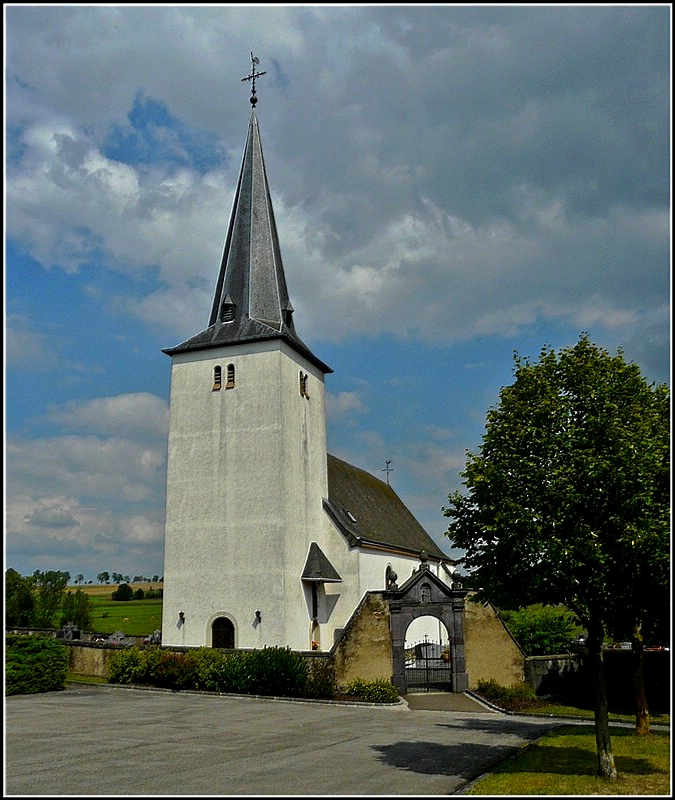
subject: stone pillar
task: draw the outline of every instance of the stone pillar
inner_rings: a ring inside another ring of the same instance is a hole
[[[405,631],[408,623],[402,618],[400,605],[390,604],[389,608],[390,612],[392,643],[392,649],[393,653],[392,664],[393,670],[392,681],[401,695],[407,694],[407,681],[405,671]]]
[[[452,609],[453,630],[451,646],[451,653],[453,668],[453,692],[463,692],[468,690],[469,683],[466,669],[464,635],[464,595],[460,598],[453,598]]]

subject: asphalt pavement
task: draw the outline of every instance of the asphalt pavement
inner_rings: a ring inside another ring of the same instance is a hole
[[[132,688],[109,685],[70,685],[64,691],[5,698],[5,796],[76,796],[153,795],[172,796],[283,795],[316,796],[425,795],[461,793],[463,787],[523,746],[561,723],[557,720],[514,717],[489,710],[466,695],[438,697],[409,695],[397,705],[351,705]]]

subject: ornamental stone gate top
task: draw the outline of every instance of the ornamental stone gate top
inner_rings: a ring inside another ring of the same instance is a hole
[[[391,624],[393,659],[393,681],[400,693],[405,694],[408,688],[405,670],[405,634],[411,622],[420,616],[433,616],[440,620],[445,626],[448,632],[451,662],[453,667],[452,680],[452,692],[465,692],[468,688],[468,677],[465,664],[464,620],[464,604],[468,589],[455,589],[448,585],[431,571],[427,562],[426,552],[420,553],[420,566],[405,583],[398,587],[392,582],[389,589],[383,593],[383,598],[388,602],[391,616]]]

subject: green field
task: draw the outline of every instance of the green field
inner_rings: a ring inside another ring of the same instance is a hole
[[[120,630],[127,636],[145,636],[150,635],[157,629],[161,629],[162,611],[162,599],[118,601],[112,601],[108,595],[90,595],[92,614],[91,631],[95,633],[111,634]],[[115,590],[112,586],[110,591]]]

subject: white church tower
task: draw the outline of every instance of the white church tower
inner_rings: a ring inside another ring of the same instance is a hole
[[[328,497],[324,376],[333,371],[310,351],[296,333],[282,263],[255,108],[255,65],[253,61],[252,109],[246,145],[207,329],[178,345],[163,351],[172,357],[168,448],[162,641],[163,645],[255,647],[282,643],[296,649],[309,649],[308,594],[301,581],[288,579],[301,574],[310,549],[325,526],[322,498]]]
[[[242,648],[285,645],[295,650],[330,650],[339,640],[368,592],[380,592],[408,579],[422,567],[450,585],[455,565],[420,525],[387,482],[326,452],[324,377],[332,371],[298,338],[286,285],[255,110],[256,59],[252,59],[252,110],[245,150],[207,328],[182,343],[163,351],[172,358],[168,448],[162,643],[167,646]]]

